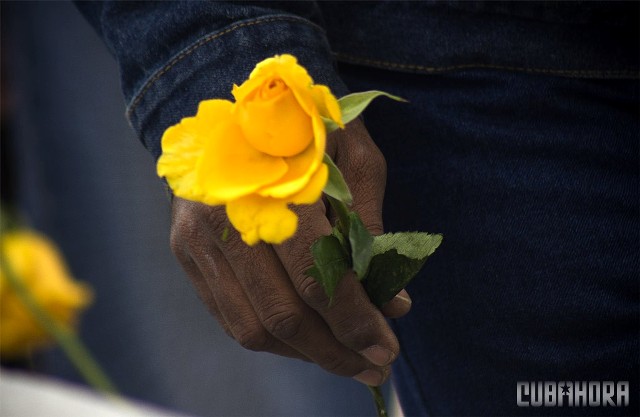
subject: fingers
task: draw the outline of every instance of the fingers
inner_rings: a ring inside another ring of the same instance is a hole
[[[173,239],[175,247],[186,238],[193,241],[187,249],[196,265],[195,281],[200,281],[197,272],[204,276],[214,297],[212,310],[233,337],[246,348],[297,357],[308,358],[330,372],[345,376],[354,376],[371,366],[367,360],[338,341],[327,324],[317,312],[304,303],[296,291],[285,269],[271,246],[262,244],[250,247],[243,243],[237,233],[233,231],[225,242],[220,241],[224,225],[216,209],[176,198],[176,218],[184,217],[192,220],[174,221],[174,229],[183,230]],[[322,230],[312,224],[323,221],[325,230],[331,228],[322,213],[307,222],[311,230]],[[366,379],[367,383],[378,384],[387,376],[380,373],[377,377]],[[309,252],[309,245],[305,243],[304,251]],[[202,291],[200,282],[197,287]],[[180,248],[173,248],[178,253]]]
[[[274,337],[265,329],[255,311],[242,286],[237,279],[232,268],[219,249],[215,248],[212,252],[212,256],[200,258],[198,265],[204,276],[213,295],[221,317],[229,335],[245,348],[256,351],[268,351],[279,355],[306,360],[310,360],[304,355]]]
[[[344,362],[341,369],[334,369],[334,372],[348,375],[348,370],[356,369],[352,376],[366,372],[367,383],[371,385],[380,385],[390,372],[389,366],[397,356],[399,350],[398,341],[379,310],[372,304],[363,288],[352,273],[342,279],[335,292],[331,307],[322,287],[312,278],[306,275],[305,271],[314,263],[309,248],[319,236],[330,234],[331,228],[328,222],[312,221],[324,214],[323,205],[318,203],[314,205],[295,208],[299,215],[301,224],[305,224],[304,229],[299,231],[295,239],[274,247],[297,293],[307,305],[320,315],[337,341],[349,350],[350,354],[344,356],[344,361],[353,361],[352,365]]]
[[[386,160],[369,135],[361,120],[357,119],[348,125],[341,135],[335,138],[337,146],[335,161],[350,186],[353,198],[352,210],[359,214],[366,228],[375,236],[383,233],[382,209],[386,182]],[[411,301],[407,292],[403,289],[399,294],[382,308],[383,314],[390,318],[398,318],[408,313],[411,307]]]
[[[264,244],[249,247],[242,242],[237,234],[233,233],[220,249],[236,276],[259,321],[263,327],[264,333],[257,332],[247,342],[245,338],[245,345],[256,350],[273,351],[272,346],[259,344],[264,340],[268,340],[268,335],[287,345],[332,373],[345,376],[354,376],[367,367],[366,360],[339,342],[334,336],[331,329],[318,313],[308,306],[298,295],[286,271],[271,246]],[[242,325],[246,328],[247,324],[246,318]],[[305,246],[305,251],[309,252],[309,246]]]
[[[331,306],[322,288],[305,273],[312,265],[311,245],[321,236],[330,234],[331,230],[324,204],[296,207],[300,226],[294,238],[274,247],[264,244],[248,247],[229,224],[223,207],[212,207],[176,198],[173,203],[172,247],[196,287],[201,298],[229,335],[246,348],[312,361],[334,374],[349,376],[369,385],[378,385],[384,382],[399,351],[398,341],[381,313],[370,301],[365,291],[352,273],[344,277],[338,286]],[[382,205],[386,176],[384,159],[360,122],[356,120],[335,141],[336,155],[335,160],[351,187],[354,198],[353,208],[360,214],[366,227],[374,234],[382,233]],[[390,318],[405,315],[411,305],[408,295],[404,292],[382,309]],[[228,239],[222,240],[223,230],[230,229]]]
[[[270,335],[263,327],[239,283],[233,270],[216,245],[209,225],[197,220],[201,217],[193,214],[216,209],[177,199],[174,209],[174,224],[172,228],[172,249],[188,275],[197,291],[200,298],[227,334],[247,349],[268,351],[283,356],[310,361],[306,356]]]
[[[361,120],[357,119],[347,125],[347,128],[334,137],[337,148],[336,155],[334,160],[349,185],[353,198],[351,209],[359,214],[365,226],[374,235],[379,235],[383,233],[382,208],[386,183],[386,162],[383,155],[370,137]]]

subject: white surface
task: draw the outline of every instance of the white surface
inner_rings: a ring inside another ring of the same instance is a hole
[[[145,405],[114,397],[105,397],[87,389],[49,378],[12,371],[2,370],[0,374],[0,416],[5,417],[146,417],[185,417],[185,416],[161,410]]]

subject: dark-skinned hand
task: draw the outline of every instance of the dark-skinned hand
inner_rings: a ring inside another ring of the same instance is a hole
[[[324,202],[294,208],[299,217],[299,227],[294,237],[279,245],[258,244],[252,247],[245,244],[229,224],[224,207],[213,207],[175,197],[172,204],[171,247],[189,276],[201,299],[227,333],[245,348],[311,361],[334,374],[351,377],[367,385],[381,385],[389,375],[391,364],[399,353],[399,343],[384,317],[399,317],[409,312],[411,301],[404,290],[380,311],[371,302],[353,272],[344,277],[337,288],[331,305],[319,284],[304,272],[313,265],[310,247],[317,238],[331,233],[332,219]],[[383,233],[382,205],[386,180],[386,164],[383,156],[368,134],[360,120],[355,120],[345,128],[329,135],[327,151],[342,172],[353,196],[352,210],[358,212],[369,231],[375,235]],[[227,239],[222,239],[225,228],[231,229]]]

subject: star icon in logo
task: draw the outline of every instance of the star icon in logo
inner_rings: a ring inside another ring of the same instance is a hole
[[[562,385],[561,386],[562,390],[562,394],[568,394],[569,392],[569,387],[566,383],[566,382]]]

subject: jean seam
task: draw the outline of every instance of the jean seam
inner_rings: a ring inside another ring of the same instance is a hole
[[[149,89],[164,75],[174,67],[181,61],[191,55],[199,48],[217,39],[237,30],[261,24],[267,24],[275,22],[293,22],[306,24],[324,33],[323,29],[316,25],[302,18],[291,16],[271,16],[248,21],[240,22],[232,25],[220,31],[215,32],[201,38],[175,56],[166,64],[152,75],[143,85],[133,97],[131,103],[126,111],[126,117],[130,119],[131,116]]]
[[[570,77],[593,78],[607,78],[640,79],[640,70],[568,70],[545,68],[533,68],[491,64],[465,64],[445,66],[429,66],[414,64],[407,64],[382,60],[370,59],[342,53],[335,54],[337,60],[347,63],[366,65],[386,69],[391,69],[427,73],[441,73],[469,69],[491,69],[540,74]]]

